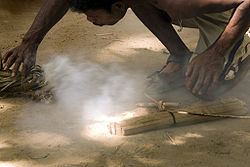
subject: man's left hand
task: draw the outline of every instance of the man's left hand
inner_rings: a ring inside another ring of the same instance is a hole
[[[191,91],[194,95],[203,96],[206,94],[209,88],[214,88],[218,82],[219,78],[223,71],[225,59],[223,55],[221,55],[210,49],[195,57],[190,63],[187,68],[186,75],[186,85],[187,89]]]

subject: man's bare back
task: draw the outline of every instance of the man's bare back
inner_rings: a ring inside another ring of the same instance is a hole
[[[172,19],[185,19],[195,17],[203,14],[221,12],[237,7],[238,5],[244,1],[245,0],[155,0],[151,2],[154,6],[161,10],[165,11]]]

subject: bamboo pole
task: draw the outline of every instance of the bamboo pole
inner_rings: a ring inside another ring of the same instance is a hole
[[[111,134],[116,135],[126,136],[140,133],[148,131],[171,127],[175,125],[183,125],[192,123],[196,123],[204,121],[212,120],[220,118],[250,118],[250,117],[240,117],[246,114],[248,110],[245,105],[241,100],[234,98],[229,99],[222,100],[211,102],[203,102],[195,104],[179,109],[169,110],[165,112],[161,112],[149,113],[149,114],[121,121],[122,122],[111,122],[108,127]]]

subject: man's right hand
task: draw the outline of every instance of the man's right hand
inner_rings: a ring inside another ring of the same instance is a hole
[[[14,66],[12,72],[12,76],[16,76],[20,68],[21,64],[23,64],[21,71],[21,76],[24,78],[28,73],[34,66],[35,65],[37,48],[35,46],[27,44],[22,44],[7,52],[2,58],[2,62],[4,65],[4,70],[5,70],[9,69],[14,63]]]

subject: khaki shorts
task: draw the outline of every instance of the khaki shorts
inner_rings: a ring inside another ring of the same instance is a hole
[[[199,29],[199,38],[196,49],[195,48],[194,54],[192,58],[196,56],[204,51],[209,47],[217,40],[224,30],[228,24],[233,13],[233,10],[229,10],[221,13],[205,14],[201,16],[183,20],[181,22],[173,21],[173,24],[185,27],[191,28],[195,28]],[[225,57],[226,59],[225,68],[223,73],[224,77],[224,79],[230,79],[234,78],[234,74],[239,71],[240,64],[246,57],[250,55],[250,35],[249,37],[250,30],[247,31],[249,32],[245,34],[243,38],[238,41],[233,47],[229,49]]]

